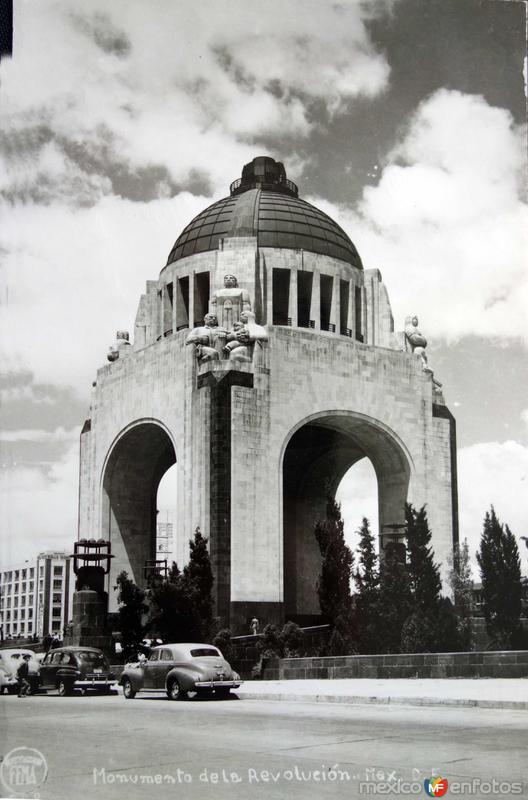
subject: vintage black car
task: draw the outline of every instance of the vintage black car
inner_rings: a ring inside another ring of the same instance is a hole
[[[170,700],[176,700],[194,696],[198,694],[213,693],[218,697],[227,697],[231,689],[239,687],[242,682],[239,675],[234,671],[218,649],[212,645],[200,643],[179,643],[163,645],[153,648],[148,661],[126,664],[120,680],[126,699],[132,699],[139,690],[164,690]]]
[[[41,687],[45,689],[57,689],[60,696],[71,695],[78,688],[84,692],[88,690],[109,693],[116,684],[115,674],[111,672],[109,663],[101,650],[89,647],[71,647],[54,648],[48,652],[42,662],[40,669],[40,679]]]

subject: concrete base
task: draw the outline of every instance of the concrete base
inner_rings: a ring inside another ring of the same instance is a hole
[[[374,679],[431,678],[519,678],[528,677],[528,651],[492,651],[485,652],[406,654],[285,659],[270,661],[266,666],[263,673],[263,680],[366,678]]]

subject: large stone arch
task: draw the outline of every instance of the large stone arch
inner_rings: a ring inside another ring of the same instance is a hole
[[[349,468],[362,458],[369,458],[374,468],[378,483],[379,522],[381,532],[386,525],[401,524],[404,518],[404,504],[407,499],[413,464],[409,452],[397,435],[384,424],[370,417],[349,411],[328,411],[310,415],[295,425],[286,438],[282,451],[280,472],[282,479],[284,607],[286,617],[307,623],[320,613],[316,590],[316,584],[320,571],[320,556],[313,532],[314,521],[319,517],[324,517],[327,493],[335,494],[341,480]]]
[[[155,558],[156,532],[156,498],[158,486],[163,475],[176,461],[176,450],[170,431],[156,419],[142,419],[136,421],[121,431],[112,444],[106,457],[101,476],[101,536],[111,541],[113,558],[111,568],[109,586],[113,586],[120,571],[125,570],[138,585],[144,585],[144,567],[146,561]]]

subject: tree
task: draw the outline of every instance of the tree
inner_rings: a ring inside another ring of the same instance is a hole
[[[405,533],[407,546],[409,579],[415,608],[425,614],[433,615],[437,613],[441,595],[441,582],[439,568],[434,561],[433,551],[430,546],[431,534],[428,524],[425,506],[416,511],[411,504],[405,503],[405,518],[406,524]]]
[[[174,562],[167,578],[155,574],[150,578],[149,598],[151,606],[150,628],[160,634],[164,641],[176,642],[187,641],[208,641],[213,634],[212,594],[213,578],[206,539],[202,536],[200,529],[196,528],[194,539],[190,541],[190,559],[182,573]]]
[[[317,585],[317,589],[321,611],[333,625],[339,615],[350,615],[351,601],[350,584],[353,562],[353,554],[344,542],[344,525],[341,515],[340,506],[330,494],[327,498],[326,513],[326,519],[317,521],[314,530],[322,558],[321,574]]]
[[[380,644],[379,639],[378,622],[380,590],[380,574],[378,560],[374,544],[374,537],[370,530],[368,519],[364,517],[360,528],[357,532],[360,538],[358,549],[358,569],[353,573],[357,591],[355,602],[358,633],[359,650],[363,653],[378,653]]]
[[[461,649],[469,651],[472,647],[472,626],[471,621],[473,610],[473,585],[468,542],[465,538],[461,545],[457,544],[454,549],[453,555],[448,561],[449,566],[448,581],[453,593],[455,605],[455,611],[458,616],[458,633]]]
[[[201,533],[199,526],[195,531],[194,541],[190,540],[190,559],[182,574],[190,588],[195,594],[195,600],[200,621],[200,629],[202,633],[202,640],[207,641],[212,634],[213,624],[213,606],[212,591],[214,580],[209,553],[207,545],[208,541]]]
[[[389,653],[401,653],[402,630],[405,622],[413,610],[412,597],[409,577],[406,565],[401,562],[396,549],[388,548],[380,569],[380,588],[377,621],[378,640],[379,640],[378,652]]]
[[[125,660],[130,660],[136,656],[139,645],[143,639],[145,630],[144,619],[148,610],[145,593],[129,578],[126,571],[121,571],[117,577],[114,589],[118,589],[118,599],[119,608],[118,612],[121,637],[121,643]]]
[[[490,512],[486,513],[479,550],[476,555],[480,570],[482,585],[483,607],[487,631],[495,647],[507,649],[512,648],[512,640],[518,636],[522,589],[519,551],[514,537],[508,526],[501,524],[492,505]]]

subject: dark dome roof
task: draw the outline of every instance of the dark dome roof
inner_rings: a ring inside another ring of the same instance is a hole
[[[178,238],[168,258],[168,264],[190,255],[217,249],[219,237],[257,236],[259,247],[267,247],[300,249],[337,258],[362,269],[361,259],[355,247],[344,231],[326,214],[305,201],[298,198],[296,185],[287,180],[283,165],[269,158],[260,157],[244,167],[242,177],[231,185],[231,196],[218,201],[204,210],[189,223]]]

